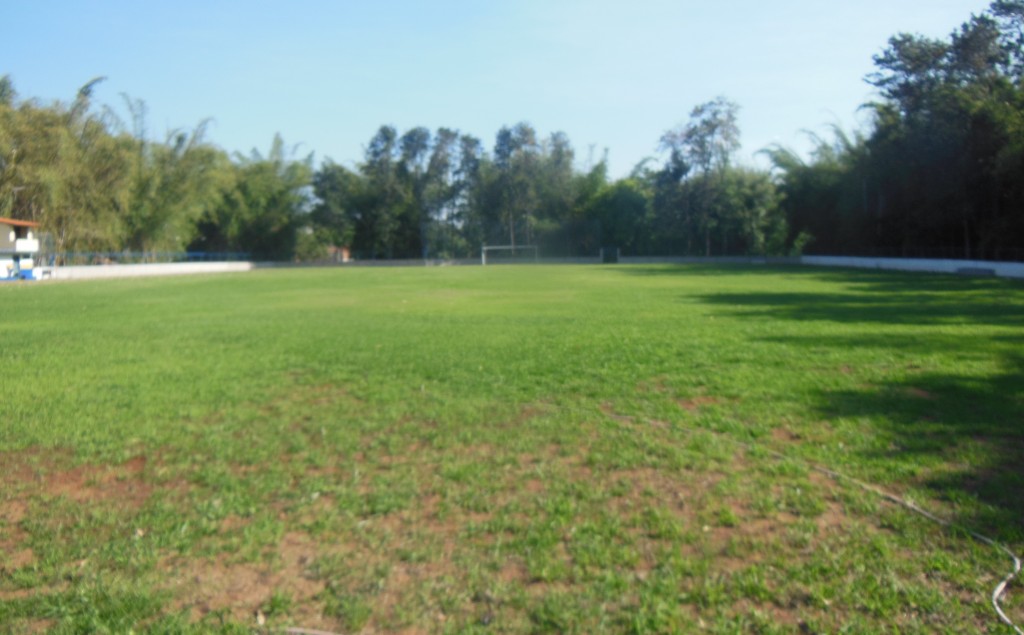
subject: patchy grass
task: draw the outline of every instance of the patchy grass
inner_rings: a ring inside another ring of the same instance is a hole
[[[1002,280],[808,269],[665,267],[521,267],[264,271],[239,275],[0,287],[2,398],[0,402],[0,631],[276,632],[289,625],[339,632],[934,632],[1001,632],[987,598],[1010,565],[1000,553],[808,468],[821,463],[891,490],[1022,551],[1024,544],[1024,287]],[[1013,587],[1005,605],[1016,620],[1024,621],[1020,586]]]

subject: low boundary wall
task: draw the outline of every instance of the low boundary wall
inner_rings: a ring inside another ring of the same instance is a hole
[[[619,264],[726,264],[749,265],[802,265],[824,267],[839,267],[1003,277],[1007,278],[1024,279],[1024,263],[957,260],[817,256],[807,256],[786,258],[728,257],[626,257],[619,258]],[[235,262],[203,262],[69,266],[53,269],[50,278],[57,280],[75,280],[174,275],[230,273],[269,268],[370,267],[479,266],[479,259],[443,260],[372,260],[343,263],[311,263],[307,264]],[[601,264],[599,258],[542,258],[539,264]]]
[[[126,264],[66,266],[53,268],[50,277],[56,280],[72,280],[154,276],[221,273],[250,271],[258,266],[250,262],[194,262],[186,263]]]
[[[842,257],[830,256],[802,256],[799,260],[800,264],[816,266],[862,268],[921,272],[944,273],[982,276],[986,275],[1011,278],[1024,279],[1024,263],[1016,262],[998,262],[986,261],[897,258]]]
[[[662,257],[652,256],[619,256],[618,264],[727,264],[750,265],[801,265],[799,257],[762,257],[740,256],[731,257],[727,256],[719,257],[676,257],[668,256]]]

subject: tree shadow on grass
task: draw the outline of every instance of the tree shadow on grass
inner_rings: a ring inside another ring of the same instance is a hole
[[[734,307],[751,317],[813,321],[827,321],[847,323],[874,323],[898,325],[981,324],[995,326],[1016,326],[1024,324],[1024,303],[1015,304],[1000,302],[997,296],[986,300],[976,296],[958,299],[948,295],[916,293],[907,296],[821,293],[750,293],[746,294],[719,294],[702,298],[707,303]]]
[[[756,341],[807,349],[810,356],[823,350],[860,351],[875,349],[885,356],[898,351],[902,360],[933,355],[937,350],[949,353],[966,365],[997,363],[998,371],[986,374],[923,370],[915,364],[897,364],[891,377],[841,388],[821,388],[812,395],[812,417],[827,420],[870,421],[875,437],[854,453],[857,462],[872,471],[892,474],[902,484],[931,490],[937,498],[951,502],[956,522],[1009,543],[1024,543],[1024,351],[1024,335],[999,335],[985,338],[961,337],[946,333],[923,333],[909,336],[885,333],[828,337],[819,335],[767,337]]]
[[[965,376],[948,373],[919,373],[900,380],[870,385],[855,389],[825,390],[818,395],[817,415],[827,418],[862,418],[872,422],[883,436],[892,442],[886,450],[863,450],[862,457],[866,462],[900,464],[907,466],[930,465],[913,484],[930,489],[939,497],[957,503],[958,522],[1010,542],[1024,541],[1024,354],[1003,356],[1001,372],[987,377]],[[984,505],[970,504],[972,499]]]
[[[757,341],[807,349],[810,355],[822,350],[849,351],[871,348],[884,352],[900,351],[900,357],[933,357],[938,351],[961,361],[999,370],[987,374],[958,369],[930,371],[912,367],[893,372],[888,379],[841,389],[821,389],[814,398],[817,417],[869,420],[874,426],[885,450],[864,449],[860,459],[878,469],[924,467],[905,484],[930,488],[936,496],[953,502],[959,522],[1009,542],[1024,542],[1024,298],[1017,284],[1002,280],[854,272],[841,275],[842,290],[821,292],[761,291],[750,293],[706,293],[697,299],[739,319],[832,323],[853,329],[817,326],[800,335],[761,336]]]
[[[706,294],[698,298],[707,304],[734,308],[737,312],[750,317],[846,323],[914,324],[921,325],[955,324],[1010,326],[1024,326],[1024,297],[1014,292],[1014,284],[1007,281],[952,278],[936,280],[932,277],[883,279],[856,276],[841,278],[849,290],[836,292],[792,291]]]
[[[749,275],[763,274],[775,276],[788,273],[801,274],[806,273],[812,270],[799,265],[773,264],[756,265],[743,263],[719,263],[715,264],[693,263],[661,263],[657,264],[626,264],[609,267],[613,271],[626,275],[640,277],[671,277],[704,276]]]
[[[790,279],[806,279],[841,284],[853,290],[897,292],[932,292],[994,290],[1004,290],[1008,288],[1024,289],[1024,280],[989,277],[978,277],[922,272],[907,272],[856,268],[824,267],[790,264],[681,264],[668,263],[664,264],[622,265],[611,269],[624,275],[647,278],[656,277],[715,277],[748,276],[784,277]]]

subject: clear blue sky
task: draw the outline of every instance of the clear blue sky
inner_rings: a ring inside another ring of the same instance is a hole
[[[490,149],[499,126],[528,120],[544,136],[559,129],[569,135],[582,166],[591,147],[609,150],[612,176],[624,176],[639,160],[654,153],[662,132],[684,122],[694,105],[724,94],[741,105],[742,161],[753,164],[755,151],[776,142],[805,151],[805,130],[824,133],[832,122],[849,129],[858,125],[857,107],[872,97],[863,77],[872,70],[872,58],[897,31],[942,37],[989,4],[981,0],[702,0],[525,0],[514,2],[477,0],[199,1],[1,0],[0,74],[10,74],[21,97],[69,101],[81,85],[97,75],[109,77],[96,91],[97,101],[123,111],[121,93],[147,101],[150,136],[161,138],[168,129],[191,127],[207,117],[214,120],[207,138],[229,150],[267,149],[275,131],[302,150],[346,164],[356,162],[379,125],[451,127],[480,137]]]

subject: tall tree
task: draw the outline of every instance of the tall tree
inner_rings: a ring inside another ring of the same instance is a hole
[[[314,231],[319,232],[324,244],[351,248],[354,243],[365,196],[365,183],[360,175],[328,159],[313,176],[312,186],[316,202],[311,212]]]
[[[704,238],[706,256],[711,256],[711,235],[715,227],[724,220],[721,216],[728,211],[720,207],[721,198],[715,196],[715,185],[720,185],[734,153],[740,146],[737,119],[739,106],[723,96],[697,106],[691,111],[689,122],[681,127],[665,133],[661,140],[662,148],[669,151],[674,161],[684,157],[687,164],[693,168],[695,178],[699,184],[694,208],[696,223]]]
[[[792,237],[811,231],[817,251],[878,252],[907,256],[998,257],[1024,245],[1024,199],[1019,177],[1024,170],[1024,90],[1021,45],[1024,41],[1024,1],[998,0],[984,14],[972,16],[945,40],[898,33],[875,59],[876,71],[865,79],[879,91],[880,100],[867,106],[875,117],[868,137],[834,151],[821,144],[808,165],[788,160],[784,153],[773,153],[781,170]]]
[[[274,136],[269,152],[265,155],[254,148],[248,156],[236,154],[232,180],[223,184],[225,190],[217,206],[207,211],[200,223],[200,234],[192,245],[195,249],[245,252],[252,258],[259,260],[288,260],[294,258],[298,231],[305,223],[304,216],[311,206],[312,154],[300,159],[293,158],[297,148],[287,149],[280,134]]]
[[[520,237],[529,243],[533,237],[537,203],[537,178],[540,149],[535,130],[529,123],[521,122],[512,128],[502,127],[496,137],[494,152],[498,178],[497,184],[499,207],[503,223],[507,229],[507,239],[514,250]]]
[[[57,103],[47,108],[30,102],[0,106],[0,199],[11,214],[41,222],[44,232],[53,236],[58,258],[70,250],[108,251],[117,249],[121,220],[116,214],[117,202],[123,198],[128,188],[131,145],[110,135],[103,120],[91,108],[92,92],[102,78],[97,78],[84,85],[70,104]]]
[[[425,176],[422,198],[425,212],[426,231],[424,233],[423,257],[426,258],[435,253],[450,256],[454,255],[455,244],[453,219],[455,202],[459,192],[455,177],[457,146],[459,136],[457,131],[446,128],[440,128],[436,132]]]
[[[5,74],[5,75],[0,76],[0,106],[12,107],[17,97],[17,93],[14,87],[14,85],[9,75]]]
[[[648,222],[648,210],[651,198],[645,183],[638,179],[628,178],[604,186],[588,201],[586,214],[598,224],[598,245],[591,246],[591,254],[598,247],[616,247],[629,254],[634,254],[647,247]]]
[[[158,251],[178,252],[192,242],[198,232],[197,224],[204,213],[218,204],[222,193],[218,171],[224,167],[224,152],[205,143],[204,138],[207,122],[202,122],[189,132],[178,130],[168,132],[163,143],[154,143],[147,139],[145,102],[125,98],[131,116],[135,150],[131,168],[132,187],[119,212],[124,224],[123,244],[126,249],[143,252]]]
[[[489,169],[491,164],[485,153],[481,140],[473,136],[462,134],[458,140],[458,163],[454,171],[454,192],[452,226],[457,229],[460,244],[458,248],[467,255],[472,252],[476,252],[477,247],[486,242],[487,228],[493,224],[490,215],[494,213],[495,207],[487,202],[488,190],[486,186]]]
[[[405,204],[399,212],[399,253],[404,256],[416,254],[427,258],[427,234],[430,221],[430,211],[425,199],[427,184],[427,170],[431,147],[431,133],[426,127],[415,127],[403,134],[399,141],[400,153],[397,171],[404,194],[403,200]]]

